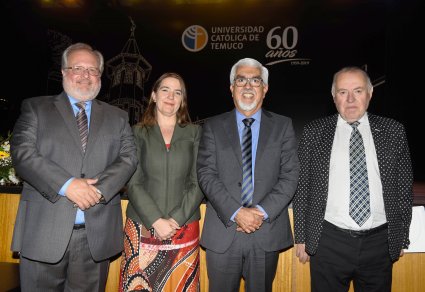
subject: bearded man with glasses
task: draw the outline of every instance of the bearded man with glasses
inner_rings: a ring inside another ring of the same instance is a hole
[[[104,62],[102,54],[87,44],[77,43],[70,46],[63,52],[62,59],[63,92],[58,95],[29,98],[23,101],[20,116],[15,125],[11,144],[12,160],[18,175],[24,180],[24,184],[16,220],[12,244],[12,250],[20,253],[20,271],[21,291],[88,291],[104,291],[108,272],[109,259],[123,250],[122,236],[123,230],[122,224],[121,201],[118,193],[135,171],[137,163],[135,143],[128,119],[128,114],[118,108],[95,99],[100,90]]]
[[[203,133],[199,147],[197,169],[199,183],[207,198],[207,207],[200,245],[206,248],[207,271],[209,279],[209,292],[231,291],[239,291],[241,276],[245,281],[246,291],[271,291],[279,256],[279,252],[293,245],[292,233],[288,213],[288,207],[297,187],[299,170],[295,135],[291,119],[262,109],[262,105],[269,88],[267,68],[256,60],[249,58],[245,58],[238,61],[232,68],[230,74],[230,89],[235,105],[235,110],[207,119],[203,127]]]

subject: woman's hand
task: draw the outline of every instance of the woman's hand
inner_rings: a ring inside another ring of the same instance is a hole
[[[169,219],[159,218],[159,219],[155,221],[152,225],[158,238],[158,239],[163,240],[171,239],[176,233],[179,228],[180,228],[177,223],[174,219]]]

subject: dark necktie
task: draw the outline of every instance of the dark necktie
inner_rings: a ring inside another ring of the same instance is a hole
[[[85,110],[85,106],[86,106],[85,102],[80,102],[76,103],[76,105],[79,109],[79,111],[76,116],[77,124],[80,133],[80,137],[82,145],[82,146],[84,153],[86,148],[88,137],[88,123],[87,116]]]
[[[247,118],[242,121],[245,125],[242,135],[242,143],[241,147],[242,153],[242,165],[243,169],[242,172],[243,176],[242,183],[242,192],[241,196],[242,200],[242,204],[245,208],[251,206],[252,202],[253,194],[252,171],[252,139],[251,126],[254,121],[254,118]]]
[[[369,192],[368,175],[366,161],[365,151],[362,137],[357,128],[360,122],[355,122],[349,125],[353,128],[350,139],[349,151],[350,161],[350,195],[349,214],[358,225],[362,226],[370,216],[370,201]]]

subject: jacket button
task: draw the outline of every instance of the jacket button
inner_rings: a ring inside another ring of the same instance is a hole
[[[238,186],[241,187],[242,186],[241,182],[238,182]]]
[[[81,175],[81,178],[84,178],[85,176],[85,174],[83,172]]]

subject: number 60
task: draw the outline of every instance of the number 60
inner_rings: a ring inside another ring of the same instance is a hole
[[[280,26],[276,26],[269,31],[267,35],[267,44],[268,48],[272,49],[276,49],[280,47],[281,46],[285,49],[289,50],[294,48],[297,44],[298,40],[298,32],[297,28],[293,26],[289,26],[284,29],[282,35],[282,36],[275,34],[275,31],[282,28]],[[292,37],[292,42],[290,46],[288,39],[291,35]]]

